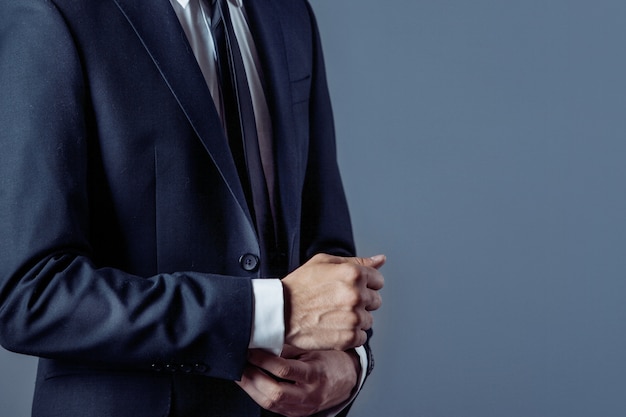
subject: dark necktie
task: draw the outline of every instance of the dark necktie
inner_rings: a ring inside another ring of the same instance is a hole
[[[242,57],[230,18],[227,0],[213,0],[211,22],[211,28],[215,41],[218,57],[218,64],[224,109],[224,116],[229,143],[252,215],[255,221],[261,247],[262,265],[268,266],[269,257],[276,247],[276,238],[271,209],[269,202],[269,194],[260,154],[253,104]]]

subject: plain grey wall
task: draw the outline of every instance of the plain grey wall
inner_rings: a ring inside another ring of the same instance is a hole
[[[622,417],[626,415],[626,53],[626,3],[622,0],[394,0],[314,0],[322,32],[339,138],[339,152],[359,247],[363,255],[385,252],[389,259],[383,309],[376,313],[376,369],[354,407],[354,417],[407,416],[448,417]],[[35,370],[32,359],[0,352],[0,416],[27,417]]]
[[[626,416],[626,3],[622,0],[473,0],[318,1],[314,3],[323,35],[339,136],[340,156],[359,246],[364,255],[384,251],[389,259],[383,309],[376,314],[377,367],[355,407],[355,416],[501,417]]]

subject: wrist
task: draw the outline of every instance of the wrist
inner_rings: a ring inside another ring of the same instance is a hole
[[[351,361],[354,371],[354,377],[353,379],[354,383],[354,387],[351,393],[352,397],[360,388],[361,384],[360,384],[362,369],[361,363],[361,359],[359,355],[355,349],[350,349],[345,351],[348,355],[350,357]]]

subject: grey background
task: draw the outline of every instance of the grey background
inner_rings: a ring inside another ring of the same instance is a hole
[[[622,0],[472,0],[388,0],[316,0],[314,4],[322,31],[339,137],[339,153],[361,254],[387,253],[385,304],[376,315],[376,369],[354,407],[353,416],[503,417],[626,416],[626,189],[626,55],[626,3]],[[27,416],[31,396],[34,361],[3,351],[0,355],[0,416]]]

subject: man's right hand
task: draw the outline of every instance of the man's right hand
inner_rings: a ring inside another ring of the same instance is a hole
[[[285,296],[285,343],[306,350],[326,350],[331,349],[344,350],[363,345],[367,340],[366,330],[371,328],[373,321],[371,311],[378,309],[382,303],[382,299],[378,291],[383,287],[384,278],[378,270],[385,262],[385,255],[379,255],[369,258],[348,258],[319,254],[288,275],[282,280]]]

